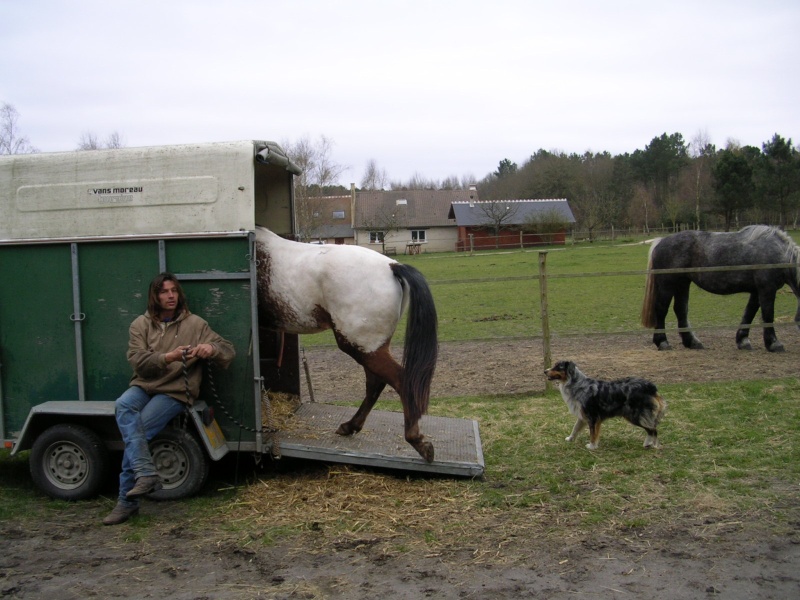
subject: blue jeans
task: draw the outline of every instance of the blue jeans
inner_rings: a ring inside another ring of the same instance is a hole
[[[169,396],[162,394],[151,396],[138,386],[131,386],[115,401],[115,416],[125,446],[120,477],[119,494],[119,503],[128,507],[138,507],[138,499],[127,499],[126,494],[134,487],[136,478],[144,476],[152,476],[157,474],[148,444],[172,419],[184,410],[185,404]]]

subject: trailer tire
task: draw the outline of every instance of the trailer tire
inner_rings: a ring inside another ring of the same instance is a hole
[[[95,496],[100,490],[108,470],[108,452],[99,436],[91,430],[81,425],[69,424],[61,424],[50,427],[40,434],[32,445],[29,461],[30,470],[33,481],[44,493],[53,498],[72,501],[85,499]]]
[[[171,500],[189,497],[200,491],[207,479],[210,468],[209,460],[196,438],[184,429],[165,429],[150,442],[150,450],[157,470],[163,485],[162,489],[147,496],[157,500]]]

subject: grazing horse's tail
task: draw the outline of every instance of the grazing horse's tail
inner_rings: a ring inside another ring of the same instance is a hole
[[[437,316],[433,298],[427,283],[421,273],[413,267],[399,263],[393,263],[391,267],[394,274],[401,282],[409,297],[409,305],[402,367],[404,372],[401,384],[403,396],[407,399],[406,411],[412,423],[417,421],[427,411],[430,392],[430,387],[438,355]]]
[[[645,288],[645,294],[642,307],[641,318],[641,324],[646,328],[656,328],[655,303],[655,278],[651,272],[653,263],[653,253],[656,247],[662,238],[657,238],[652,241],[648,256],[648,271]]]

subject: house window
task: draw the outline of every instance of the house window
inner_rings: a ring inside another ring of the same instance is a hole
[[[417,243],[426,243],[427,239],[426,238],[426,230],[411,230],[411,238],[412,242]]]
[[[341,210],[342,211],[338,210],[332,212],[332,218],[335,219],[345,219],[345,211]]]
[[[382,244],[384,240],[384,231],[369,231],[369,243],[374,244]]]

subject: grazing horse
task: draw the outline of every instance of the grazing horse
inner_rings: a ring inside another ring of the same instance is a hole
[[[648,274],[642,312],[642,324],[648,328],[656,328],[652,341],[661,350],[671,349],[663,330],[670,303],[674,299],[674,311],[681,329],[680,334],[684,346],[691,349],[702,349],[703,345],[689,329],[688,302],[690,283],[693,282],[702,289],[715,294],[726,295],[742,292],[751,294],[735,337],[738,349],[751,349],[749,338],[750,326],[760,307],[762,316],[764,343],[769,352],[781,352],[785,347],[778,341],[773,326],[776,292],[787,283],[798,298],[798,309],[794,319],[800,329],[800,248],[785,232],[773,227],[756,225],[746,227],[737,232],[715,233],[696,231],[685,231],[654,240],[650,249],[648,269],[692,269],[705,267],[750,266],[792,264],[785,268],[772,268]]]
[[[268,328],[295,334],[310,334],[332,329],[339,348],[362,366],[366,375],[366,395],[355,415],[336,430],[339,435],[351,435],[359,431],[387,383],[399,394],[403,408],[406,441],[429,463],[434,460],[434,447],[419,431],[419,420],[426,411],[438,352],[436,312],[429,286],[418,270],[363,247],[338,245],[312,245],[286,240],[266,229],[256,228],[259,319]],[[402,364],[398,364],[390,352],[390,342],[405,307],[409,309]]]

